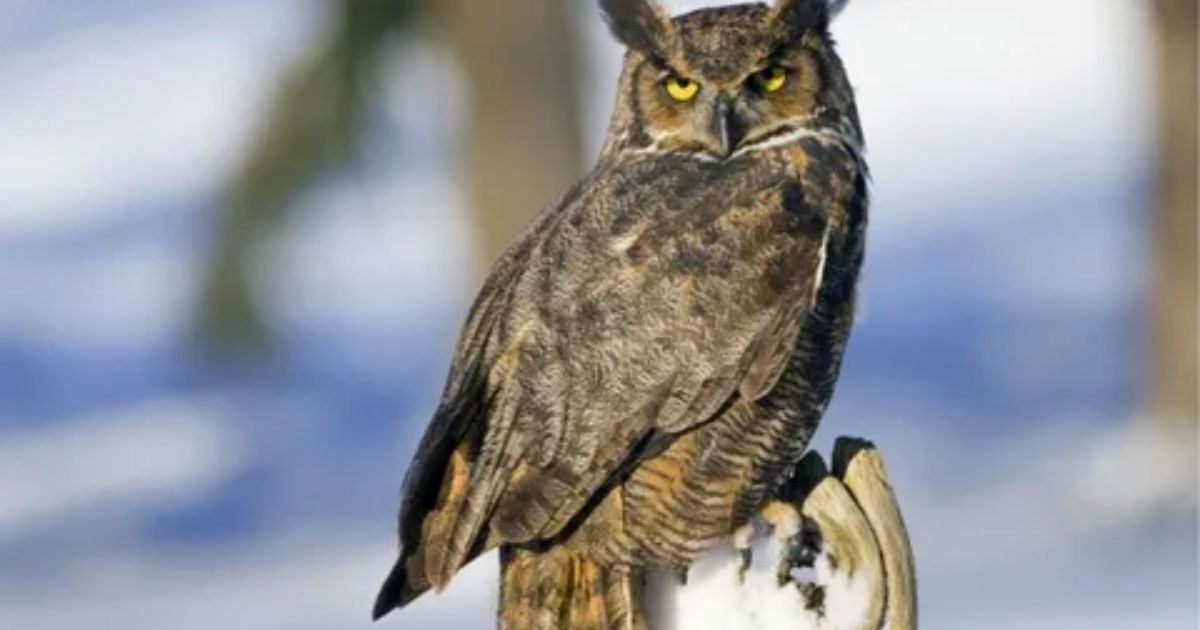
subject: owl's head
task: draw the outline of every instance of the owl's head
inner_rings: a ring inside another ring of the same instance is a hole
[[[829,35],[829,22],[846,0],[777,0],[773,6],[750,4],[705,9],[673,18],[652,0],[600,0],[601,9],[614,35],[629,48],[618,93],[617,109],[605,149],[605,155],[637,150],[684,153],[719,160],[793,142],[810,133],[831,133],[857,145],[860,137],[852,90]]]

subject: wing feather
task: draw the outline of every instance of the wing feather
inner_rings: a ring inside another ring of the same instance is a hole
[[[561,206],[547,213],[493,273],[465,328],[443,401],[410,473],[401,520],[405,554],[413,545],[425,548],[424,571],[432,584],[440,585],[487,540],[494,544],[556,537],[603,486],[651,453],[647,448],[707,421],[739,396],[753,401],[770,389],[791,353],[817,281],[824,218],[818,208],[789,208],[778,185],[784,174],[767,169],[671,160],[659,156],[593,176]],[[432,503],[430,486],[445,487],[447,454],[475,439],[467,455],[471,470],[467,489],[453,502]]]

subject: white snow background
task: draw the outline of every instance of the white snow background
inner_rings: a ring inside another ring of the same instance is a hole
[[[215,196],[234,168],[280,72],[317,32],[325,4],[317,0],[96,0],[0,0],[0,629],[131,628],[329,630],[365,628],[375,588],[394,557],[393,508],[402,470],[435,401],[459,320],[472,291],[462,205],[453,174],[463,104],[452,61],[426,40],[401,45],[369,147],[346,174],[314,191],[273,252],[271,310],[284,327],[282,369],[231,373],[196,362],[186,349],[189,320]],[[834,29],[858,92],[875,180],[864,315],[852,342],[839,392],[815,446],[826,450],[839,433],[869,436],[883,447],[917,548],[923,628],[1179,629],[1196,628],[1195,443],[1142,430],[1136,412],[1151,124],[1148,15],[1135,0],[853,0]],[[426,597],[380,627],[488,627],[494,596],[494,557],[470,566],[441,597]],[[589,11],[584,31],[593,62],[587,101],[591,147],[599,145],[620,53]]]

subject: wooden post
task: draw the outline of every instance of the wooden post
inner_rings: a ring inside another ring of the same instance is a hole
[[[833,459],[834,475],[847,489],[871,526],[884,565],[885,583],[886,611],[884,622],[892,630],[915,628],[917,623],[917,600],[915,562],[907,532],[894,492],[888,479],[881,454],[873,444],[864,440],[842,437],[836,441]]]
[[[868,441],[844,437],[837,440],[832,459],[832,474],[819,454],[811,453],[803,459],[777,497],[795,506],[804,517],[801,548],[776,540],[763,528],[754,546],[754,561],[744,581],[738,579],[739,557],[729,545],[712,550],[692,567],[686,584],[679,584],[674,575],[652,575],[647,591],[647,620],[650,630],[881,630],[914,630],[917,626],[917,595],[914,558],[906,529],[879,450]],[[786,556],[800,568],[781,574],[778,569]]]

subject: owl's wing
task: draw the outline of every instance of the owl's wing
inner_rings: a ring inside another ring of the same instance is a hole
[[[576,192],[564,206],[545,216],[498,266],[474,308],[463,335],[443,401],[407,477],[400,525],[409,581],[442,585],[484,541],[518,543],[555,536],[606,482],[668,444],[672,436],[708,420],[739,397],[755,400],[771,388],[787,361],[818,285],[826,233],[824,214],[805,203],[799,191],[772,185],[780,180],[761,173],[713,170],[700,163],[670,166],[648,163]]]

